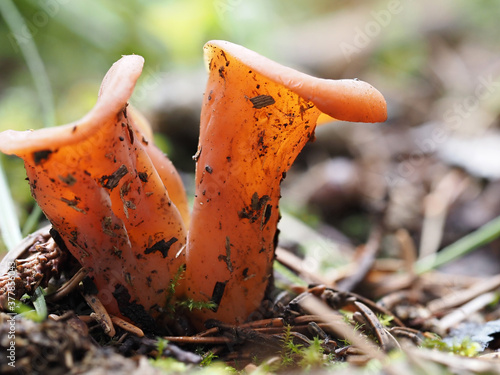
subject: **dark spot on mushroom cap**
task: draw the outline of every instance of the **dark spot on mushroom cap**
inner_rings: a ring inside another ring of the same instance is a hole
[[[249,219],[251,223],[255,222],[255,221],[260,219],[263,215],[263,211],[262,210],[266,204],[270,199],[269,195],[264,195],[260,198],[257,192],[254,192],[251,198],[251,202],[249,206],[245,207],[240,211],[238,211],[238,217],[241,219]],[[264,212],[264,218],[268,215],[270,216],[270,212]],[[268,222],[266,221],[264,224]]]
[[[223,296],[227,282],[227,281],[222,282],[218,281],[217,281],[214,287],[211,299],[211,302],[215,303],[216,305],[212,310],[212,311],[217,312],[218,308]]]
[[[228,60],[226,55],[224,51],[225,50],[221,50],[221,55],[227,63]]]
[[[264,213],[264,220],[263,225],[266,225],[268,222],[271,216],[272,210],[272,206],[269,204],[267,204]]]
[[[127,123],[127,127],[128,133],[130,140],[131,144],[135,143],[134,142],[134,132],[130,124]]]
[[[67,199],[63,197],[60,198],[61,201],[67,204],[67,206],[81,213],[86,214],[86,213],[85,209],[79,208],[78,205],[81,200],[80,198],[75,196],[74,199]]]
[[[43,150],[39,151],[33,152],[33,158],[35,165],[37,165],[44,161],[48,160],[50,156],[53,152],[52,150]]]
[[[148,174],[145,172],[138,172],[138,176],[141,181],[145,183],[148,182]]]
[[[152,246],[148,248],[144,251],[145,254],[149,254],[158,251],[162,254],[163,258],[166,258],[168,254],[169,248],[170,250],[171,245],[178,241],[177,237],[172,237],[169,241],[165,241],[165,239],[163,239],[157,242]]]
[[[58,176],[60,180],[69,186],[71,186],[75,184],[77,180],[76,179],[72,174],[69,173],[65,176],[58,175],[60,176]]]
[[[253,104],[253,108],[258,109],[266,107],[275,103],[275,100],[272,96],[268,95],[259,95],[257,96],[249,99],[252,103]]]
[[[99,181],[103,187],[112,190],[116,187],[121,179],[122,178],[128,173],[128,169],[125,165],[121,165],[113,174],[109,175],[105,175],[100,178]]]

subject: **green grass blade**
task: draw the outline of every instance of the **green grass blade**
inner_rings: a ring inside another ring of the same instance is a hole
[[[275,271],[279,273],[284,277],[293,283],[303,286],[307,286],[307,283],[281,263],[277,261],[275,261],[273,266]]]
[[[14,203],[8,186],[3,167],[1,157],[0,160],[0,230],[3,242],[9,250],[13,249],[22,239],[19,223]]]
[[[465,236],[454,243],[444,248],[438,253],[435,255],[428,256],[416,262],[415,269],[418,274],[421,274],[441,266],[466,254],[473,250],[494,240],[500,237],[500,216],[499,216],[481,227],[475,231]]]
[[[48,312],[46,303],[44,293],[41,287],[38,287],[35,291],[33,300],[33,304],[37,313],[39,317],[42,321],[46,319],[48,315]]]
[[[33,232],[37,229],[38,224],[42,211],[40,207],[35,202],[35,206],[34,206],[32,211],[31,212],[28,216],[22,228],[22,236],[24,237]]]
[[[55,118],[53,94],[50,82],[43,63],[28,27],[19,11],[11,0],[0,0],[0,11],[10,31],[10,37],[14,38],[25,60],[35,85],[41,105],[43,114],[43,123],[45,127],[52,126],[55,124]]]
[[[43,127],[49,127],[55,125],[55,115],[53,93],[49,78],[32,36],[22,16],[19,12],[14,3],[10,0],[0,0],[0,12],[4,19],[10,31],[10,39],[16,41],[20,51],[24,57],[34,83],[40,102],[43,115]],[[35,229],[42,211],[36,204],[27,219],[21,235],[26,235]],[[12,248],[6,243],[9,249]],[[11,242],[11,239],[6,240]]]

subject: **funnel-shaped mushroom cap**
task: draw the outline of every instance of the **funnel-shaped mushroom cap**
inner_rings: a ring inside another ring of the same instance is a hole
[[[299,95],[302,99],[312,102],[318,110],[338,120],[354,122],[365,122],[369,123],[384,122],[387,118],[386,102],[382,94],[368,83],[355,79],[332,80],[316,78],[282,65],[243,47],[226,41],[212,41],[206,44],[205,48],[220,48],[225,54],[233,56],[238,62],[250,68],[254,72],[259,74]],[[210,62],[213,58],[212,53],[205,53],[206,66],[210,66]]]
[[[110,313],[127,317],[147,329],[159,307],[163,307],[166,301],[166,290],[173,276],[184,263],[184,255],[176,256],[186,242],[186,230],[182,217],[187,218],[187,205],[181,180],[168,159],[152,144],[151,133],[143,119],[127,105],[143,65],[143,58],[139,56],[126,56],[115,63],[104,78],[95,107],[79,121],[63,126],[23,132],[7,131],[0,134],[0,152],[19,155],[24,160],[33,195],[70,252],[90,271],[89,275],[95,283],[102,301]]]
[[[386,117],[386,104],[382,95],[367,83],[355,80],[334,81],[315,78],[285,67],[240,46],[220,41],[211,41],[204,46],[209,76],[202,109],[196,172],[196,194],[188,237],[186,281],[188,296],[196,300],[210,300],[218,304],[216,311],[203,310],[193,313],[193,320],[198,321],[214,318],[230,323],[240,323],[250,318],[260,316],[258,311],[271,277],[279,214],[280,182],[305,144],[313,137],[317,119],[321,112],[340,120],[373,122],[384,121]]]

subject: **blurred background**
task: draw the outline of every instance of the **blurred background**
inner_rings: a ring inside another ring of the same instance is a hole
[[[24,21],[24,25],[3,4],[0,25],[0,131],[8,129],[25,130],[74,121],[84,115],[95,103],[101,79],[114,61],[126,54],[141,54],[147,62],[132,101],[151,121],[157,133],[157,142],[183,174],[190,190],[194,165],[191,157],[196,151],[200,108],[206,77],[201,49],[207,40],[223,39],[243,45],[283,64],[322,78],[357,78],[369,82],[383,93],[388,103],[389,118],[385,124],[350,124],[339,122],[318,127],[316,141],[308,145],[283,184],[282,242],[284,246],[304,245],[309,235],[351,250],[366,241],[375,226],[382,226],[387,234],[382,251],[390,255],[394,250],[391,234],[402,230],[408,234],[421,255],[429,254],[472,231],[500,214],[500,140],[499,123],[500,101],[500,5],[494,0],[475,2],[464,0],[418,1],[244,0],[185,0],[181,1],[107,0],[21,0],[14,2]],[[1,156],[22,226],[34,207],[20,159]],[[473,272],[470,268],[478,267],[484,273],[500,273],[499,244],[494,242],[484,249],[485,256],[460,271]],[[307,265],[312,273],[331,262],[331,251],[320,246]],[[31,73],[28,66],[40,67],[33,55],[26,60],[21,48],[33,42],[37,47],[44,69]],[[33,76],[51,84],[38,90]]]

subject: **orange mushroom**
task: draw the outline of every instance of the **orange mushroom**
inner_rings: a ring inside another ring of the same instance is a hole
[[[62,126],[26,132],[6,131],[0,134],[0,151],[23,158],[33,195],[70,252],[86,267],[98,290],[100,299],[110,313],[126,317],[147,329],[154,329],[154,320],[166,305],[170,281],[186,261],[183,250],[186,243],[186,229],[183,219],[188,220],[187,201],[182,183],[175,169],[170,162],[152,143],[151,132],[144,120],[127,103],[142,69],[144,59],[139,56],[125,56],[114,64],[104,79],[96,106],[79,121]]]
[[[81,120],[64,126],[30,132],[7,131],[0,134],[0,151],[20,156],[24,160],[33,195],[69,250],[88,270],[97,287],[101,300],[110,313],[126,317],[146,329],[153,329],[155,321],[169,299],[169,292],[174,276],[186,264],[185,278],[175,291],[176,297],[216,302],[217,308],[191,312],[192,322],[200,328],[209,317],[237,324],[250,318],[263,299],[271,277],[279,216],[280,183],[301,149],[313,137],[317,119],[322,112],[338,120],[372,122],[385,121],[386,105],[381,93],[366,83],[355,80],[332,81],[314,78],[278,64],[244,48],[227,42],[213,41],[204,46],[209,75],[201,117],[200,140],[196,157],[196,195],[191,220],[182,182],[172,165],[151,142],[151,131],[144,119],[127,104],[143,64],[140,56],[126,56],[114,64],[104,79],[96,106]]]
[[[199,145],[196,157],[196,192],[187,245],[186,295],[195,300],[216,302],[217,309],[192,312],[193,321],[198,323],[213,318],[229,323],[241,323],[248,319],[259,307],[271,279],[279,216],[280,182],[305,144],[313,138],[317,118],[322,112],[338,120],[366,122],[380,122],[386,120],[386,104],[382,95],[367,83],[356,80],[327,80],[315,78],[283,66],[240,46],[222,41],[210,41],[204,48],[209,75],[202,108]]]

